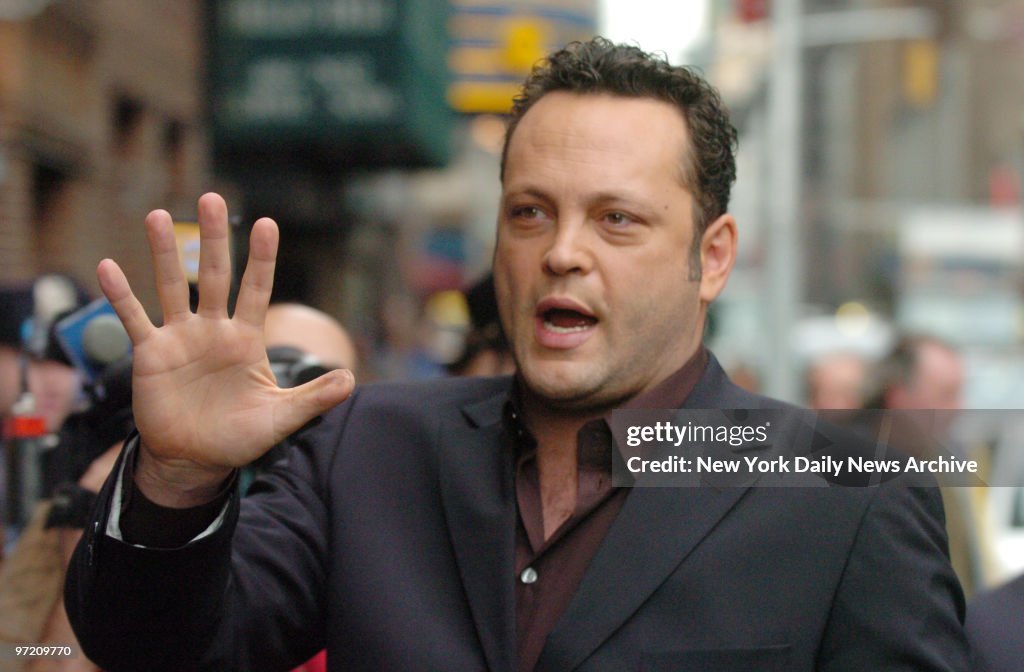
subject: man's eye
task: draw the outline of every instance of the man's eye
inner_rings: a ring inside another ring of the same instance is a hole
[[[513,217],[517,218],[534,219],[542,216],[542,212],[537,208],[533,206],[520,206],[512,208],[511,213]]]
[[[618,212],[611,212],[604,216],[605,221],[614,226],[619,227],[626,226],[634,221],[628,215]]]

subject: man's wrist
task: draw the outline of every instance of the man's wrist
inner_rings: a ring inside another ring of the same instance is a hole
[[[118,474],[119,483],[114,492],[111,515],[108,520],[107,533],[114,538],[130,544],[148,548],[169,549],[179,548],[213,533],[219,528],[228,509],[230,497],[237,486],[237,471],[234,470],[213,499],[205,504],[183,508],[162,506],[150,500],[138,487],[134,476],[138,460],[141,454],[139,438],[135,437],[128,446],[122,473]]]
[[[184,459],[168,460],[157,458],[150,453],[141,439],[133,476],[135,486],[149,501],[160,506],[170,508],[191,508],[204,505],[222,496],[225,482],[234,474],[234,469],[212,467]]]

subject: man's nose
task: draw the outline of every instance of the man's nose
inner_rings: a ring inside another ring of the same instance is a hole
[[[590,271],[593,265],[591,245],[585,224],[581,221],[575,222],[568,220],[562,220],[557,223],[554,237],[544,257],[544,266],[547,271],[556,275],[564,275],[574,273],[584,274]]]

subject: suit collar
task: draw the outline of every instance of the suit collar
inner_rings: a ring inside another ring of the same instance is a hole
[[[753,405],[757,406],[761,405],[757,396],[743,390],[731,382],[715,356],[709,353],[709,359],[703,374],[684,404],[683,408],[691,409],[712,408],[740,408]]]
[[[501,423],[505,402],[509,399],[509,395],[512,388],[513,380],[512,376],[504,376],[494,380],[497,385],[496,391],[481,400],[469,403],[463,406],[461,410],[465,417],[473,427],[481,428]]]

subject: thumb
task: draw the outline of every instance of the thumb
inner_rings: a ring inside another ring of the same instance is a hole
[[[347,399],[355,388],[355,379],[351,371],[346,369],[337,369],[326,373],[311,381],[297,387],[282,390],[286,395],[286,402],[280,412],[281,425],[286,436],[296,431],[312,419]]]

